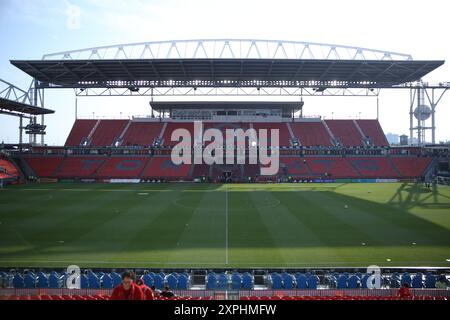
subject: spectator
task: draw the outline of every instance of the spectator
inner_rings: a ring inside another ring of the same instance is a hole
[[[163,292],[162,290],[161,296],[165,297],[166,298],[171,298],[175,296],[175,294],[171,291],[170,290],[168,286],[165,286]]]
[[[398,296],[403,299],[411,298],[412,296],[409,287],[410,286],[406,283],[404,283],[402,287],[398,290]]]
[[[122,275],[122,283],[117,286],[113,291],[111,296],[111,300],[144,300],[144,295],[141,289],[134,281],[134,276],[133,272],[129,271],[125,271]]]
[[[154,300],[154,297],[153,290],[146,285],[145,284],[142,280],[143,279],[137,279],[136,281],[136,285],[142,290],[144,297],[145,300]]]

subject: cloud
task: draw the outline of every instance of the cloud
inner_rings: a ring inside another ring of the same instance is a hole
[[[68,1],[66,4],[65,14],[66,16],[66,27],[70,30],[77,30],[81,28],[81,8],[78,6],[71,4]]]

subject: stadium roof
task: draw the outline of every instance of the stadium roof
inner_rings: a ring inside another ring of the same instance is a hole
[[[304,102],[302,101],[294,102],[276,101],[272,102],[268,101],[251,101],[247,102],[241,101],[165,101],[157,102],[153,101],[151,104],[152,109],[159,111],[165,110],[178,109],[199,109],[203,108],[214,109],[226,109],[230,108],[243,109],[267,109],[269,108],[291,110],[299,110],[303,106]]]
[[[426,60],[419,61],[405,60],[347,60],[279,59],[114,59],[112,60],[12,60],[12,64],[39,81],[41,87],[86,88],[173,87],[234,87],[239,86],[250,87],[320,87],[325,86],[368,87],[373,88],[390,86],[419,80],[427,74],[445,63],[441,60],[436,61]]]
[[[31,115],[53,114],[55,111],[48,109],[35,106],[15,101],[10,100],[8,99],[0,98],[0,113],[19,113]]]

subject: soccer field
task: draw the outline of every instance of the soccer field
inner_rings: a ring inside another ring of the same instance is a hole
[[[261,268],[339,267],[354,266],[365,267],[372,264],[383,266],[450,266],[450,200],[450,188],[442,186],[429,190],[420,185],[395,183],[385,184],[197,184],[172,183],[168,184],[66,184],[60,183],[13,186],[0,190],[0,266],[7,267],[31,266],[60,267],[76,264],[82,267],[226,267]]]

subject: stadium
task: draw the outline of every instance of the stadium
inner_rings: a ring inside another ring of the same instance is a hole
[[[415,60],[408,54],[340,45],[274,40],[228,39],[205,39],[124,44],[47,54],[41,60],[10,60],[13,66],[33,79],[27,92],[2,79],[0,110],[2,122],[14,117],[20,118],[19,144],[2,144],[0,164],[0,259],[2,300],[107,300],[121,281],[121,272],[131,268],[147,286],[173,291],[176,300],[398,300],[397,290],[406,283],[411,289],[410,300],[448,300],[450,272],[450,146],[436,143],[435,130],[436,107],[450,86],[448,82],[429,84],[421,79],[444,64],[443,60]],[[379,119],[331,119],[303,116],[304,97],[376,96],[384,89],[407,90],[411,92],[409,141],[397,146],[389,145]],[[63,146],[45,145],[46,119],[55,112],[44,104],[44,91],[73,88],[76,97],[148,97],[151,114],[127,119],[76,118]],[[211,164],[192,161],[173,163],[174,154],[193,158],[218,139],[207,138],[208,129],[216,129],[228,144],[214,149],[213,156],[225,161]],[[259,151],[276,157],[279,165],[275,174],[262,174],[267,164],[249,162],[250,154]],[[277,131],[278,139],[268,138],[269,146],[260,146],[261,133]],[[177,129],[195,139],[190,144],[173,138]],[[431,133],[432,143],[426,143],[425,133]],[[69,286],[68,278],[75,280],[76,288]],[[197,123],[205,134],[196,134]],[[245,161],[238,162],[239,153]]]

